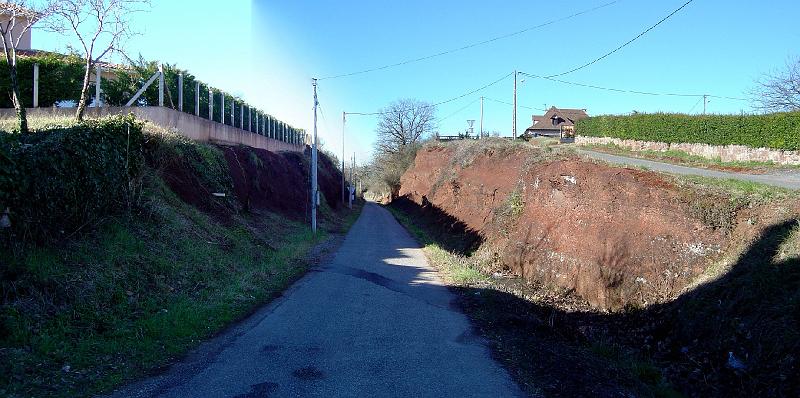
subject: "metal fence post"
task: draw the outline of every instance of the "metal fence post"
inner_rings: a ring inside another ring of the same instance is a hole
[[[225,124],[225,105],[224,103],[225,97],[224,93],[221,92],[221,100],[220,111],[221,109],[220,115],[221,113],[220,122],[223,124]]]

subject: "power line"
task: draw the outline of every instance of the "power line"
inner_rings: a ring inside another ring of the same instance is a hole
[[[470,95],[483,90],[496,84],[515,74],[511,72],[496,80],[479,88],[458,96],[450,99],[433,104],[429,105],[431,107],[440,105],[451,102],[456,100]]]
[[[702,97],[700,98],[699,98],[689,111],[688,110],[687,114],[691,114],[691,113],[703,99],[703,97]]]
[[[466,109],[470,106],[474,104],[478,101],[480,100],[480,98],[476,98],[476,99],[472,101],[456,111],[448,115],[437,120],[437,122],[441,122],[449,118],[458,114]]]
[[[468,96],[483,90],[499,83],[504,80],[513,75],[513,71],[503,76],[496,80],[481,87],[468,92],[446,100],[431,104],[426,105],[420,108],[423,109],[433,107],[454,101]],[[382,115],[388,112],[378,112],[367,112],[363,113],[359,112],[347,112],[347,114],[370,115]]]
[[[626,42],[616,48],[593,60],[582,65],[561,73],[551,75],[547,77],[557,77],[572,73],[585,68],[611,55],[632,43],[668,19],[695,0],[689,0],[678,8],[673,11],[656,23]]]
[[[484,99],[503,104],[511,106],[513,106],[513,103],[507,102],[488,97],[484,97]],[[548,111],[545,109],[532,107],[528,106],[520,105],[518,103],[518,107],[522,108],[531,109],[529,110]]]
[[[519,73],[529,77],[543,79],[564,84],[572,85],[582,87],[608,91],[643,95],[658,96],[696,97],[703,97],[705,94],[678,93],[662,92],[655,92],[635,90],[623,89],[606,87],[558,79],[547,76],[543,76],[520,71]],[[745,101],[749,101],[748,99],[728,96],[706,95],[708,97]]]
[[[622,0],[615,0],[589,9],[583,10],[567,16],[549,21],[514,32],[498,36],[485,40],[465,45],[464,46],[417,58],[409,59],[395,63],[380,66],[354,72],[323,77],[317,80],[323,80],[334,79],[358,75],[405,65],[422,61],[442,56],[461,51],[518,35],[550,25],[565,21],[584,14],[589,13],[612,5]]]

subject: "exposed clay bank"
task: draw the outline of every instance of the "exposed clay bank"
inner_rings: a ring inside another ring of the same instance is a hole
[[[717,192],[677,183],[674,178],[652,172],[610,166],[581,160],[571,155],[556,155],[521,144],[510,144],[497,141],[426,146],[418,154],[414,164],[402,177],[400,194],[419,205],[453,217],[478,235],[497,255],[496,271],[502,270],[555,287],[574,291],[599,309],[618,309],[630,305],[639,306],[667,300],[674,297],[735,246],[733,237],[754,236],[760,226],[752,224],[750,215],[761,212],[760,208],[743,208]]]

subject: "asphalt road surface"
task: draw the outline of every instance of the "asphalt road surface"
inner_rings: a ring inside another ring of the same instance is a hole
[[[615,164],[645,167],[651,170],[676,174],[705,176],[705,177],[742,180],[755,182],[790,189],[800,189],[800,172],[793,170],[783,170],[762,174],[753,174],[733,172],[728,172],[699,168],[683,166],[649,160],[621,156],[581,149],[575,149],[580,154],[592,158]]]
[[[166,397],[506,397],[523,395],[506,371],[493,360],[485,344],[473,331],[467,318],[452,305],[454,297],[442,284],[433,268],[429,266],[419,246],[385,209],[371,203],[366,205],[331,263],[312,271],[294,285],[281,297],[226,333],[206,343],[161,375],[127,386],[113,396]]]

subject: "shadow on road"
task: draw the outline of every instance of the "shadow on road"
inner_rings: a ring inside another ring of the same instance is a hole
[[[775,261],[781,247],[797,227],[797,222],[793,220],[766,227],[727,273],[680,296],[673,301],[640,309],[629,309],[615,313],[565,310],[556,303],[531,301],[505,291],[515,291],[529,297],[537,297],[535,291],[517,291],[526,284],[518,280],[496,280],[488,287],[454,287],[459,294],[459,305],[472,319],[476,326],[491,343],[495,355],[530,392],[541,392],[549,396],[570,396],[669,395],[673,388],[688,396],[800,396],[800,258]],[[407,213],[441,245],[454,252],[469,254],[484,241],[475,231],[470,231],[451,216],[429,205],[420,207],[406,200],[391,205]],[[419,214],[431,214],[420,220]]]

